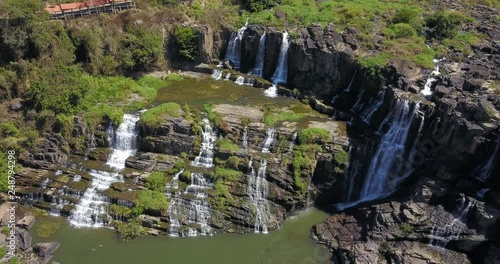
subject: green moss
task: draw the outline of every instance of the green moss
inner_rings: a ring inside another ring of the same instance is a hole
[[[239,168],[240,158],[241,157],[235,156],[230,156],[227,161],[227,165],[231,168],[237,170]]]
[[[60,222],[56,221],[43,220],[38,223],[36,230],[38,236],[43,238],[47,238],[55,234],[60,227]]]
[[[237,179],[243,176],[243,172],[237,170],[229,169],[217,166],[215,170],[214,176],[213,176],[215,180],[221,179],[225,181],[232,181]]]
[[[349,154],[345,150],[340,147],[337,147],[337,150],[334,155],[334,159],[337,165],[343,165],[347,164],[349,158]]]
[[[216,191],[218,197],[222,197],[227,198],[231,197],[230,193],[226,185],[223,184],[221,180],[217,180],[219,181],[216,181],[214,187]]]
[[[328,130],[321,128],[307,128],[300,131],[299,130],[298,137],[298,142],[301,144],[308,144],[312,143],[317,140],[326,141],[330,140],[331,138],[330,132]]]
[[[222,138],[217,141],[217,144],[219,151],[224,152],[236,152],[240,150],[238,146],[239,145],[234,144],[230,139],[226,138]]]
[[[112,216],[119,219],[123,217],[127,218],[131,216],[132,214],[132,210],[129,208],[124,206],[120,206],[115,204],[111,204],[108,209],[108,213]]]
[[[0,247],[0,259],[1,259],[6,255],[7,251],[5,247]]]
[[[162,123],[164,116],[177,117],[181,117],[181,109],[180,105],[176,103],[171,102],[169,103],[164,103],[149,110],[142,114],[140,120],[142,122],[148,126],[153,127],[159,127]]]

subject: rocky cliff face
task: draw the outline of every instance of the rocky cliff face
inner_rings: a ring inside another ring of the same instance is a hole
[[[314,194],[318,205],[333,205],[345,200],[345,193],[350,191],[346,183],[351,176],[367,174],[367,167],[354,165],[361,160],[369,164],[381,135],[390,131],[388,119],[398,102],[408,101],[411,108],[418,108],[415,124],[410,129],[405,149],[410,149],[402,158],[410,161],[411,173],[406,182],[389,202],[371,206],[364,206],[334,215],[324,223],[315,227],[313,237],[331,248],[341,263],[373,263],[378,261],[397,262],[436,261],[446,263],[452,261],[467,262],[466,256],[452,252],[461,252],[473,259],[484,259],[475,250],[479,248],[491,248],[486,259],[494,260],[497,239],[484,235],[486,230],[493,230],[498,221],[499,174],[500,170],[496,153],[500,122],[498,88],[500,47],[494,42],[498,40],[498,28],[481,22],[479,26],[491,37],[488,41],[474,46],[470,57],[459,62],[452,59],[439,61],[440,73],[431,84],[432,95],[424,96],[420,93],[429,78],[430,71],[425,69],[415,69],[399,61],[393,61],[377,75],[360,65],[354,58],[359,51],[358,39],[359,31],[349,27],[339,34],[331,24],[326,27],[312,26],[297,31],[288,51],[288,88],[297,88],[303,96],[313,96],[320,100],[312,100],[314,106],[332,105],[337,118],[350,121],[351,152],[349,166],[343,173],[332,173],[332,158],[328,153],[319,157],[313,181],[319,192]],[[250,25],[244,34],[241,55],[246,69],[251,69],[255,60],[257,40],[266,32],[265,64],[263,78],[270,78],[274,72],[281,42],[281,33],[271,28]],[[428,215],[468,224],[462,233],[445,235],[453,239],[440,246],[450,249],[452,253],[437,254],[427,246],[439,222],[419,220],[418,226],[406,226],[407,221]],[[456,211],[460,204],[444,205],[454,199],[473,204],[465,218],[457,216]],[[482,181],[478,175],[483,166],[489,166],[489,177]],[[421,194],[401,195],[410,187],[419,189]],[[359,189],[365,178],[360,176],[354,189]],[[428,199],[420,200],[424,192]],[[423,248],[412,251],[413,247]]]

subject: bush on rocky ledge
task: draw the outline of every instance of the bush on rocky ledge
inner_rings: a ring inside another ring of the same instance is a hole
[[[308,144],[313,143],[317,140],[326,141],[330,140],[331,136],[329,131],[325,129],[321,128],[307,128],[300,131],[299,130],[298,137],[298,142],[301,144]]]
[[[171,102],[169,103],[164,103],[160,105],[148,110],[141,115],[140,121],[146,125],[150,127],[159,127],[162,123],[164,116],[179,117],[181,116],[181,106],[176,103]]]

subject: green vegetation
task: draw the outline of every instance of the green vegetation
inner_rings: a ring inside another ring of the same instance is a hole
[[[337,150],[334,155],[334,159],[336,163],[336,164],[341,165],[341,164],[343,165],[347,164],[349,158],[349,154],[343,149],[341,147],[337,147]]]
[[[302,179],[303,170],[307,170],[310,175],[312,175],[316,161],[316,154],[322,151],[321,145],[313,144],[305,144],[303,145],[296,146],[292,163],[294,182],[294,186],[299,192],[304,193],[307,189],[307,185]]]
[[[115,204],[111,204],[108,209],[108,213],[112,216],[118,219],[127,218],[129,218],[132,214],[132,210],[129,208],[124,206],[120,206]]]
[[[124,241],[128,241],[134,238],[138,237],[143,236],[146,234],[146,230],[142,226],[139,219],[134,219],[128,222],[117,222],[116,225],[116,229],[120,238],[120,240]]]
[[[190,60],[195,60],[197,56],[197,32],[193,28],[189,27],[177,26],[174,31],[173,34],[176,43],[178,47],[178,56],[183,59]]]
[[[141,214],[146,211],[150,212],[152,211],[162,213],[166,212],[168,205],[166,198],[162,192],[147,190],[140,190],[137,195],[137,198],[135,202],[135,206],[131,211],[136,215]]]
[[[221,179],[225,181],[232,181],[237,179],[242,176],[243,176],[243,172],[236,170],[225,168],[217,166],[213,177],[216,180]]]
[[[402,233],[408,235],[406,234],[410,234],[413,233],[414,229],[414,226],[408,223],[403,223],[401,227],[401,231]]]
[[[5,152],[0,152],[0,171],[4,172],[0,174],[0,192],[6,192],[9,190],[8,186],[8,158]]]
[[[45,220],[41,220],[36,229],[36,232],[38,236],[43,238],[47,238],[55,234],[60,227],[60,222],[56,221]]]
[[[225,133],[229,132],[230,128],[228,123],[225,121],[220,113],[214,111],[213,109],[213,105],[209,104],[205,104],[204,107],[204,109],[207,113],[209,120],[211,121],[220,129]]]
[[[299,114],[292,111],[280,111],[277,109],[273,107],[268,107],[264,109],[263,122],[266,126],[271,127],[273,127],[280,122],[284,122],[286,121],[290,122],[294,122],[298,121],[307,115],[302,113]]]
[[[0,247],[0,259],[1,259],[6,255],[7,251],[5,247]]]
[[[166,182],[166,175],[162,172],[153,172],[146,180],[145,187],[149,189],[150,190],[158,192],[163,192],[165,188]]]
[[[238,145],[234,144],[229,138],[224,137],[224,138],[218,140],[217,143],[217,144],[219,151],[224,152],[238,152],[239,150],[239,149]]]
[[[313,143],[318,140],[323,141],[327,141],[331,139],[331,136],[329,131],[325,129],[321,128],[308,128],[300,131],[299,130],[298,137],[298,142],[301,144],[308,144]]]
[[[140,121],[148,126],[153,127],[159,127],[162,123],[164,116],[179,117],[181,116],[181,109],[180,105],[176,103],[171,102],[169,103],[164,103],[160,105],[148,110],[141,115]]]

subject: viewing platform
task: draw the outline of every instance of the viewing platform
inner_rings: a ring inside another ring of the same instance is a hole
[[[76,18],[88,15],[104,13],[114,13],[133,8],[135,5],[133,0],[90,0],[83,2],[68,3],[62,4],[48,4],[45,9],[46,11],[50,13],[50,18],[56,20],[64,20]]]

